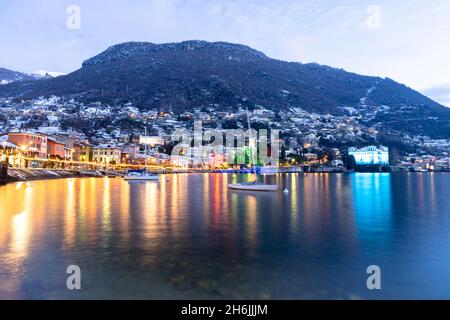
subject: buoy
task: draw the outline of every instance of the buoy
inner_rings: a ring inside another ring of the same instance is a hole
[[[288,192],[289,194],[289,191],[286,187],[286,190],[285,188],[283,192],[287,194]]]

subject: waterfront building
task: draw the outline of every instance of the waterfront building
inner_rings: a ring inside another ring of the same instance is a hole
[[[120,163],[121,161],[121,149],[117,147],[112,145],[104,144],[93,148],[93,161],[99,163],[109,164]]]
[[[72,157],[73,161],[84,162],[91,162],[93,157],[92,148],[90,144],[89,143],[81,142],[74,142],[72,148]]]
[[[357,165],[389,165],[389,151],[387,147],[379,146],[381,147],[371,146],[360,148],[361,149],[355,148],[349,148],[348,154],[354,156]]]
[[[342,160],[332,160],[331,163],[332,166],[335,167],[344,167],[344,164]]]
[[[2,163],[7,166],[12,165],[10,166],[16,165],[17,156],[20,151],[18,147],[14,144],[6,141],[0,141],[0,163]],[[17,161],[17,165],[20,165],[19,161],[18,163]]]
[[[140,147],[137,145],[131,144],[127,144],[122,147],[122,153],[130,155],[129,156],[128,158],[131,160],[133,160],[137,158],[140,151]]]
[[[170,162],[172,166],[177,167],[183,168],[185,169],[189,167],[191,162],[191,158],[189,157],[184,156],[180,155],[175,155],[170,158]]]
[[[126,152],[123,152],[122,150],[121,155],[121,161],[119,162],[126,164],[131,163],[131,160],[130,153]]]
[[[245,164],[245,157],[246,147],[234,147],[236,146],[228,147],[228,146],[223,148],[224,161],[226,161],[226,163],[230,165],[239,164]]]
[[[164,140],[162,137],[158,136],[140,136],[139,144],[153,146],[160,145],[164,145]]]
[[[86,138],[84,134],[76,132],[77,131],[72,131],[70,132],[59,132],[54,134],[48,135],[51,137],[65,144],[66,146],[67,147],[72,149],[74,144],[79,143],[83,143],[87,144],[89,143],[87,138]]]
[[[38,158],[43,159],[47,159],[47,136],[39,133],[29,132],[10,132],[8,135],[8,142],[12,143],[18,146],[23,153],[28,157]]]
[[[61,160],[66,158],[65,148],[65,144],[53,138],[48,137],[47,140],[47,152],[48,158],[53,159],[61,159]]]
[[[317,160],[318,156],[316,153],[304,153],[303,156],[304,156],[306,160],[311,161],[313,161]]]
[[[185,156],[186,156],[191,159],[191,161],[192,165],[197,166],[203,164],[203,162],[207,159],[211,151],[208,147],[203,146],[201,147],[188,147],[186,150]]]
[[[73,159],[73,149],[70,148],[66,146],[64,148],[64,154],[65,154],[64,156],[65,160],[72,161]]]
[[[71,160],[79,162],[88,162],[92,161],[92,151],[88,140],[84,134],[73,131],[67,132],[58,132],[49,136],[49,138],[56,140],[65,145],[65,153],[64,158],[67,160]]]

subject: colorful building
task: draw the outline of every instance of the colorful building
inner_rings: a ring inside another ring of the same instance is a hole
[[[349,156],[354,156],[357,165],[389,165],[389,151],[387,147],[380,146],[379,148],[375,146],[369,146],[364,148],[359,149],[355,148],[349,148],[349,153],[348,151]]]
[[[139,143],[139,144],[146,145],[154,146],[159,145],[164,145],[164,140],[162,137],[156,136],[140,136]]]
[[[93,161],[99,163],[109,164],[120,163],[121,161],[121,149],[115,146],[111,145],[105,145],[107,144],[103,145],[100,145],[96,147],[93,148]]]
[[[64,155],[65,160],[72,161],[73,159],[73,149],[71,149],[66,146],[65,146],[64,150],[65,156]]]
[[[72,150],[72,159],[73,161],[86,162],[91,162],[92,160],[93,154],[91,145],[87,143],[83,142],[76,142],[78,143],[73,143]]]
[[[137,145],[131,144],[127,144],[122,147],[122,153],[127,154],[128,154],[130,160],[133,160],[137,158],[138,156],[140,151],[140,147]]]
[[[12,143],[18,146],[25,156],[32,158],[47,159],[47,136],[42,134],[30,132],[10,132],[8,135],[8,142]]]
[[[65,144],[53,138],[48,137],[47,140],[47,154],[48,158],[53,159],[62,159],[60,160],[66,159]]]
[[[0,163],[2,163],[7,166],[9,165],[13,166],[14,165],[20,165],[20,161],[18,161],[18,157],[17,157],[20,152],[19,148],[15,144],[5,141],[0,141]]]

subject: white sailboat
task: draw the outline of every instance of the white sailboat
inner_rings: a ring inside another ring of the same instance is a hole
[[[127,175],[122,178],[126,181],[154,181],[159,180],[159,176],[158,175],[149,173],[145,170],[130,170]]]
[[[254,191],[277,191],[278,189],[278,185],[276,184],[268,184],[262,183],[257,181],[257,175],[256,170],[254,165],[253,168],[254,173],[255,177],[255,181],[234,184],[230,184],[227,186],[231,189],[235,190]],[[252,139],[251,132],[251,128],[249,114],[247,108],[247,119],[249,131],[249,144]]]
[[[278,189],[278,185],[266,184],[255,181],[251,182],[247,182],[234,184],[230,184],[227,186],[231,189],[237,190],[252,191],[277,191]]]
[[[155,181],[159,180],[159,175],[150,173],[147,170],[147,157],[145,159],[145,169],[141,170],[129,170],[126,176],[122,178],[126,181]],[[147,144],[145,144],[145,156],[147,156],[147,148]],[[145,127],[145,136],[147,136],[147,131]]]

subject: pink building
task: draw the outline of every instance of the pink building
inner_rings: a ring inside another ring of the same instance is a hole
[[[42,134],[30,132],[10,132],[8,135],[8,142],[12,143],[18,146],[23,153],[28,157],[38,158],[43,159],[47,159],[47,136]]]
[[[64,159],[66,158],[65,145],[64,143],[60,142],[55,139],[51,138],[47,138],[47,153],[49,158],[55,158]]]

